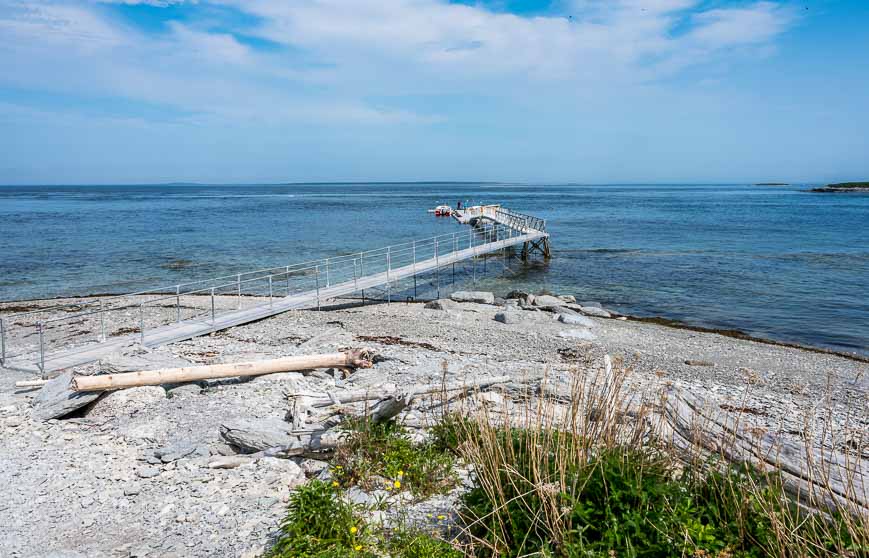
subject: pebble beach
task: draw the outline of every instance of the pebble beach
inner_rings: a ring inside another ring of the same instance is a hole
[[[651,397],[665,385],[674,385],[725,409],[740,409],[756,426],[785,435],[796,435],[831,417],[838,426],[835,444],[858,438],[869,426],[869,365],[862,359],[624,319],[587,303],[585,307],[566,302],[567,310],[492,297],[491,303],[444,301],[433,303],[347,304],[293,312],[148,351],[130,346],[123,358],[139,358],[143,369],[167,365],[232,363],[328,352],[351,347],[369,347],[379,355],[375,366],[346,375],[330,370],[203,382],[178,386],[149,386],[113,392],[66,417],[44,421],[35,416],[33,402],[40,390],[15,388],[14,382],[31,378],[28,374],[6,371],[0,378],[0,502],[0,519],[7,533],[0,541],[0,556],[45,556],[260,556],[273,541],[292,488],[327,469],[325,462],[309,459],[263,459],[232,469],[209,468],[215,457],[235,453],[220,436],[221,425],[235,419],[283,419],[288,409],[289,392],[331,393],[364,389],[384,391],[411,384],[459,381],[506,375],[518,382],[566,379],[572,372],[600,368],[606,354],[629,370],[630,391]],[[394,505],[427,516],[450,507],[449,495],[438,500]],[[101,366],[89,363],[76,372],[92,373]],[[488,398],[510,399],[495,390]],[[415,422],[411,412],[403,418]]]

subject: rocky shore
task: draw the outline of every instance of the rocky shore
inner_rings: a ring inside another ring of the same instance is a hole
[[[137,360],[145,368],[168,363],[229,363],[326,352],[349,347],[371,347],[381,356],[375,366],[346,376],[338,371],[270,375],[249,379],[216,380],[178,386],[145,387],[113,392],[63,419],[40,420],[32,403],[40,391],[14,388],[15,381],[29,379],[20,373],[3,370],[0,379],[0,517],[6,531],[0,542],[1,556],[185,556],[258,556],[272,544],[292,489],[310,477],[322,475],[327,464],[311,459],[261,459],[228,470],[211,466],[222,456],[232,456],[239,450],[226,442],[227,423],[257,419],[282,420],[288,411],[287,393],[388,389],[413,384],[462,381],[505,375],[520,381],[546,376],[556,379],[578,367],[597,368],[607,354],[629,368],[632,391],[649,394],[670,383],[725,408],[739,408],[761,428],[794,436],[831,416],[842,440],[856,439],[869,428],[869,364],[855,359],[619,318],[592,301],[515,292],[500,299],[491,293],[456,292],[451,299],[422,304],[343,305],[316,311],[296,311],[148,352],[134,347],[116,358]],[[437,517],[447,500],[420,503],[419,514]],[[92,372],[98,365],[89,365],[81,371]]]

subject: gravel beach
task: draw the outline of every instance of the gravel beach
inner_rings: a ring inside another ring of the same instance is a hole
[[[630,389],[651,395],[668,382],[722,406],[739,407],[762,428],[795,434],[832,415],[845,441],[869,428],[869,364],[857,359],[636,321],[593,316],[593,311],[560,314],[538,308],[522,309],[514,300],[500,305],[447,301],[438,309],[415,303],[348,305],[293,312],[153,350],[141,358],[164,362],[229,363],[326,352],[348,347],[372,347],[382,358],[370,369],[362,369],[345,378],[338,371],[284,374],[174,386],[135,388],[109,394],[67,418],[42,421],[33,418],[31,403],[40,390],[15,389],[14,382],[31,378],[24,373],[3,370],[0,378],[0,519],[6,533],[0,540],[0,556],[158,556],[257,557],[274,537],[292,487],[319,473],[322,464],[310,460],[264,459],[232,470],[208,468],[215,456],[234,452],[220,437],[219,425],[232,419],[284,419],[288,392],[335,392],[344,389],[385,390],[393,386],[452,381],[508,374],[518,382],[543,376],[561,379],[576,369],[600,368],[606,353],[630,369]]]

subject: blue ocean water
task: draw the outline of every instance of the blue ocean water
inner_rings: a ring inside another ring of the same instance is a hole
[[[501,291],[516,287],[543,288],[599,302],[631,315],[667,317],[695,325],[739,330],[761,337],[869,355],[869,194],[810,194],[805,186],[774,187],[747,185],[528,185],[453,183],[406,184],[69,186],[0,187],[0,300],[123,292],[348,253],[457,230],[454,220],[436,218],[425,211],[441,202],[453,204],[459,199],[498,204],[546,218],[555,250],[551,262],[512,266],[515,274],[489,274],[483,283]]]

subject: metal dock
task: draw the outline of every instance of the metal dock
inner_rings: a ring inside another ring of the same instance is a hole
[[[0,317],[0,365],[5,368],[40,373],[45,377],[48,373],[95,361],[133,343],[153,347],[188,339],[296,309],[318,307],[326,301],[358,293],[364,294],[366,289],[385,289],[386,301],[391,301],[393,287],[397,281],[416,277],[423,274],[435,274],[439,297],[441,268],[469,260],[521,246],[523,260],[535,248],[549,257],[549,237],[543,220],[495,206],[476,206],[453,214],[459,222],[472,225],[466,230],[352,254],[110,297],[93,298]]]

